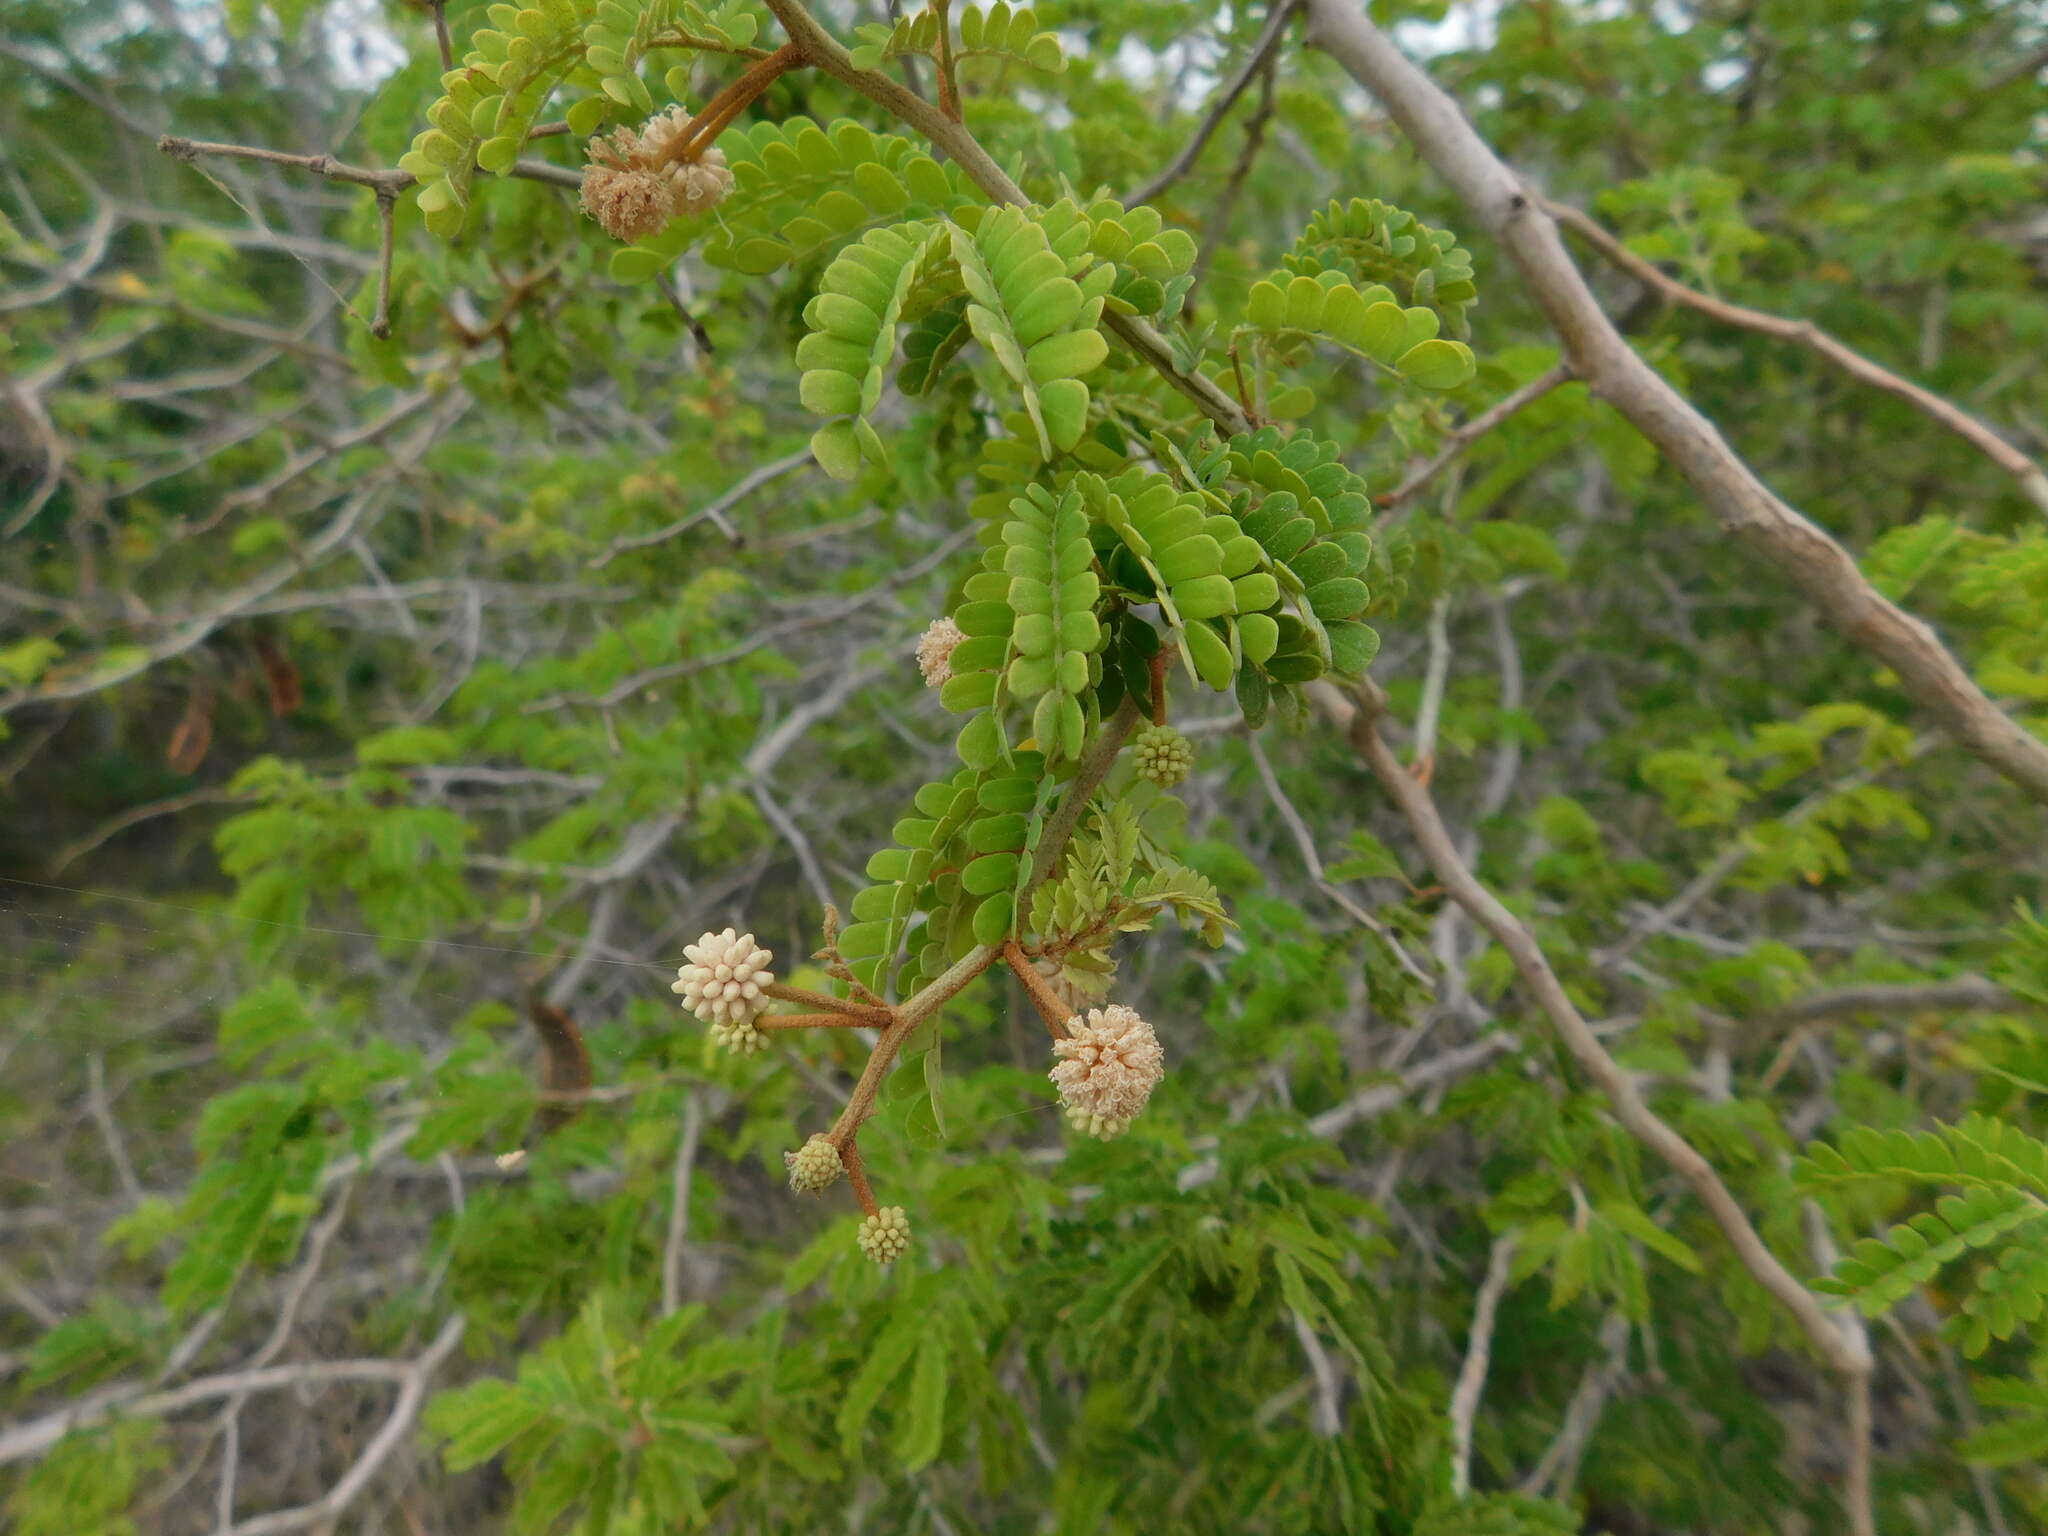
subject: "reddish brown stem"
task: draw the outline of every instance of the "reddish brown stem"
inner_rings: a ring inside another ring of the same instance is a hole
[[[893,1021],[894,1015],[888,1008],[839,998],[785,983],[772,983],[762,989],[766,996],[779,1000],[794,1003],[816,1010],[845,1015],[858,1022],[884,1028]]]
[[[670,150],[668,158],[680,162],[695,161],[714,140],[781,75],[804,64],[804,56],[795,43],[788,43],[754,65],[710,100],[702,112],[692,119]]]
[[[764,1015],[754,1020],[756,1029],[764,1031],[863,1027],[864,1021],[857,1017],[839,1013],[808,1013],[787,1015]]]
[[[1167,676],[1170,663],[1169,653],[1163,650],[1151,657],[1148,664],[1151,682],[1151,723],[1156,726],[1164,726],[1167,722]]]
[[[1067,1038],[1066,1021],[1074,1016],[1074,1010],[1064,1005],[1053,992],[1049,984],[1013,939],[1003,946],[1003,957],[1018,978],[1056,1041]]]
[[[930,8],[938,22],[938,53],[936,58],[939,106],[942,113],[957,124],[964,120],[959,100],[948,0],[931,0]]]
[[[864,1164],[854,1140],[850,1136],[839,1149],[843,1166],[857,1202],[864,1215],[873,1217],[879,1213],[879,1207],[865,1174]]]
[[[881,1083],[905,1039],[916,1026],[915,1020],[899,1019],[885,1031],[877,1042],[847,1103],[830,1133],[831,1141],[845,1154],[859,1128],[872,1113]]]

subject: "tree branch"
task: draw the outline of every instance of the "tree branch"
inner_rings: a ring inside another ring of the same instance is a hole
[[[2041,511],[2048,514],[2048,472],[1986,424],[1944,398],[1865,357],[1808,320],[1787,318],[1728,302],[1694,290],[1636,254],[1583,210],[1544,198],[1541,205],[1550,217],[1584,238],[1606,260],[1668,300],[1730,326],[1794,342],[1866,384],[1902,400],[1971,445],[2017,481],[2023,493]]]
[[[1300,5],[1301,0],[1274,0],[1263,28],[1239,70],[1225,86],[1192,137],[1161,172],[1123,197],[1126,207],[1151,202],[1187,174],[1249,84],[1277,50],[1285,34],[1286,25]]]
[[[1555,329],[1578,376],[1626,417],[1684,473],[1727,530],[1758,550],[1800,589],[1838,632],[1898,674],[1904,689],[1958,742],[2042,802],[2048,804],[2048,748],[1998,709],[1925,623],[1878,594],[1840,544],[1776,496],[1726,442],[1715,426],[1635,353],[1603,311],[1566,250],[1556,224],[1465,119],[1454,102],[1396,49],[1354,0],[1307,0],[1310,38],[1378,97],[1414,144],[1516,262],[1530,293]]]
[[[1560,363],[1449,432],[1444,445],[1434,457],[1403,480],[1397,487],[1376,497],[1383,514],[1407,502],[1479,439],[1540,398],[1574,378],[1570,363]]]
[[[1487,1272],[1476,1297],[1465,1357],[1451,1399],[1449,1411],[1452,1431],[1452,1492],[1462,1500],[1470,1491],[1470,1463],[1474,1422],[1490,1364],[1491,1345],[1499,1302],[1509,1283],[1516,1239],[1512,1233],[1497,1237],[1491,1248]]]
[[[1576,1061],[1609,1100],[1622,1126],[1667,1162],[1696,1193],[1749,1273],[1786,1311],[1818,1355],[1845,1378],[1865,1374],[1872,1368],[1867,1348],[1859,1348],[1822,1305],[1771,1252],[1712,1165],[1689,1142],[1648,1108],[1631,1076],[1611,1056],[1569,998],[1531,932],[1469,871],[1427,790],[1408,773],[1379,735],[1378,722],[1385,708],[1385,694],[1369,681],[1347,719],[1338,713],[1339,700],[1319,696],[1404,818],[1446,892],[1505,949],[1526,987]]]

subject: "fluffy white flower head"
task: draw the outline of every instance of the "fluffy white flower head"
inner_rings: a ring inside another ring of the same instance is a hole
[[[582,209],[618,241],[631,242],[659,233],[675,215],[674,193],[665,175],[653,171],[593,162],[585,168],[581,190]]]
[[[916,658],[927,686],[940,687],[952,677],[950,662],[953,651],[967,637],[951,617],[943,617],[931,623],[916,646]]]
[[[687,958],[671,988],[697,1017],[712,1025],[714,1036],[722,1046],[745,1052],[757,1050],[764,1041],[752,1022],[768,1005],[763,989],[774,982],[771,951],[757,944],[752,934],[739,934],[731,926],[721,933],[707,933],[684,950]]]
[[[735,183],[722,150],[708,145],[686,160],[678,155],[691,118],[687,109],[676,104],[637,128],[621,128],[612,135],[589,140],[582,186],[582,208],[618,240],[631,241],[657,234],[677,215],[701,213],[721,202]]]
[[[910,1228],[904,1207],[882,1207],[875,1215],[864,1218],[858,1230],[857,1241],[864,1254],[875,1263],[888,1264],[907,1251],[910,1241]]]
[[[675,209],[678,214],[698,214],[706,211],[722,201],[733,188],[734,180],[723,152],[715,147],[706,148],[696,161],[671,167],[670,174]]]
[[[674,159],[675,150],[692,120],[692,115],[686,106],[678,102],[652,117],[639,127],[635,136],[637,150],[650,166]]]
[[[1103,1138],[1120,1133],[1140,1112],[1163,1075],[1163,1051],[1151,1026],[1128,1006],[1112,1005],[1067,1021],[1068,1037],[1053,1044],[1057,1063],[1048,1075],[1058,1088],[1069,1117],[1079,1128]]]

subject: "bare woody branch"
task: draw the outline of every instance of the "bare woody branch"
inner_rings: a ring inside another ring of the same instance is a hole
[[[1926,624],[1877,593],[1842,545],[1772,492],[1707,419],[1634,351],[1603,310],[1567,251],[1557,225],[1534,195],[1478,135],[1450,97],[1402,55],[1353,0],[1308,0],[1309,37],[1378,98],[1422,155],[1452,187],[1515,262],[1530,293],[1554,328],[1578,377],[1625,416],[1684,473],[1727,531],[1753,547],[1789,578],[1840,634],[1898,674],[1904,689],[1951,737],[2044,804],[2048,804],[2048,745],[2024,731],[1993,703]]]
[[[1860,354],[1808,320],[1790,318],[1731,303],[1692,289],[1633,252],[1583,210],[1546,199],[1541,204],[1549,216],[1586,240],[1604,259],[1669,301],[1731,326],[1797,343],[1864,383],[1904,401],[1975,448],[2017,481],[2024,494],[2039,509],[2048,514],[2048,472],[1990,427],[1951,402]]]
[[[1790,1317],[1817,1355],[1852,1385],[1870,1374],[1873,1364],[1866,1340],[1844,1328],[1769,1248],[1711,1163],[1648,1106],[1630,1074],[1615,1060],[1569,998],[1532,933],[1470,872],[1426,787],[1415,780],[1382,739],[1377,725],[1387,705],[1384,692],[1368,681],[1354,707],[1333,689],[1317,689],[1318,706],[1340,727],[1406,822],[1443,888],[1507,953],[1524,985],[1580,1067],[1607,1098],[1621,1126],[1680,1175],[1706,1209],[1747,1271]],[[1857,1536],[1872,1536],[1867,1519],[1856,1526]],[[1867,1511],[1868,1501],[1851,1497],[1850,1508]]]
[[[1376,498],[1384,513],[1403,506],[1469,449],[1471,445],[1534,402],[1571,380],[1574,374],[1569,363],[1560,363],[1517,389],[1447,434],[1444,446],[1430,460],[1415,470],[1393,489]]]
[[[1123,201],[1129,206],[1151,202],[1186,175],[1253,79],[1275,54],[1284,37],[1287,25],[1299,8],[1300,0],[1275,0],[1261,32],[1236,74],[1224,87],[1190,140],[1184,145],[1171,162],[1155,176],[1127,194]]]

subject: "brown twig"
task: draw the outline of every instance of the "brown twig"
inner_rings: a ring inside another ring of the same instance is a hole
[[[836,997],[809,989],[778,982],[762,988],[766,996],[849,1017],[855,1022],[872,1026],[886,1026],[893,1022],[893,1012],[888,1008]]]
[[[929,9],[937,21],[938,37],[938,52],[936,63],[939,110],[955,122],[963,122],[963,114],[960,102],[950,16],[950,0],[929,0]]]
[[[395,209],[396,195],[379,190],[376,198],[380,224],[380,239],[378,265],[378,281],[374,312],[370,327],[372,335],[380,340],[388,339],[391,333],[390,309],[395,248]]]
[[[837,1012],[778,1015],[763,1015],[755,1019],[754,1028],[762,1031],[795,1030],[829,1028],[855,1028],[870,1027],[870,1021],[849,1014]]]
[[[803,52],[792,42],[759,61],[714,96],[669,147],[667,159],[680,163],[698,159],[706,148],[781,75],[805,64]]]
[[[1685,475],[1729,533],[1752,546],[1795,584],[1839,634],[1896,673],[1904,691],[1941,723],[1948,735],[2044,804],[2048,804],[2048,744],[2026,732],[1994,703],[1927,625],[1879,594],[1840,543],[1773,493],[1705,417],[1634,350],[1602,309],[1541,203],[1478,135],[1451,98],[1403,55],[1354,0],[1307,0],[1311,39],[1379,99],[1419,152],[1455,190],[1521,270],[1525,284],[1563,343],[1565,357],[1592,390],[1613,405]]]
[[[1150,708],[1151,724],[1163,727],[1167,722],[1167,700],[1168,692],[1167,679],[1170,662],[1169,652],[1162,650],[1149,659],[1148,666],[1150,681]]]
[[[1222,91],[1191,138],[1160,173],[1134,189],[1123,200],[1127,207],[1151,202],[1187,174],[1247,86],[1274,55],[1301,0],[1274,0],[1265,24],[1243,64]]]
[[[1538,399],[1571,380],[1574,374],[1569,363],[1559,363],[1448,433],[1438,454],[1377,500],[1383,510],[1389,512],[1405,503],[1466,451],[1477,440]]]
[[[877,1215],[879,1208],[866,1174],[863,1160],[855,1143],[850,1139],[839,1149],[842,1163],[859,1208],[865,1216]]]
[[[1074,1010],[1062,1003],[1028,957],[1013,939],[1003,945],[1003,958],[1017,977],[1055,1040],[1067,1038],[1066,1022],[1075,1016]]]
[[[190,164],[200,157],[218,157],[270,163],[318,175],[326,179],[363,186],[380,193],[394,196],[416,184],[416,178],[405,170],[356,167],[327,154],[301,155],[257,146],[195,140],[166,134],[157,140],[158,149],[173,158]],[[521,159],[508,174],[514,178],[532,180],[573,188],[582,185],[578,171],[540,161]]]
[[[431,9],[437,44],[443,71],[452,70],[454,62],[451,37],[445,11],[445,0],[430,0]]]
[[[1797,343],[1862,382],[1904,401],[1941,426],[1966,441],[2017,481],[2023,493],[2039,509],[2048,514],[2048,472],[1989,426],[1952,403],[1857,352],[1809,320],[1789,318],[1731,303],[1691,288],[1632,251],[1591,216],[1571,206],[1543,198],[1541,205],[1549,216],[1587,241],[1603,258],[1667,300],[1733,327]]]
[[[1216,252],[1221,246],[1252,168],[1264,146],[1266,131],[1275,111],[1276,61],[1269,57],[1260,74],[1260,99],[1246,123],[1244,142],[1217,204],[1204,225],[1205,236],[1191,272],[1191,283],[1183,301],[1183,312],[1192,307],[1195,292],[1201,289]]]

